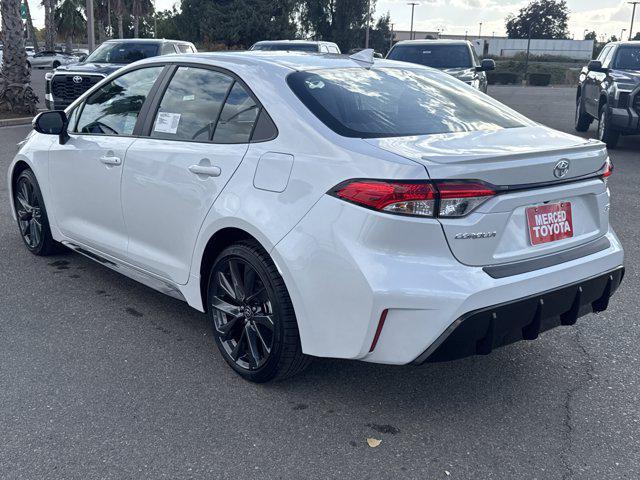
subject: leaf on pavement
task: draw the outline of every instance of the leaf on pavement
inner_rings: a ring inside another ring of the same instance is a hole
[[[367,438],[366,440],[369,447],[374,448],[378,447],[382,442],[383,441],[378,439],[372,438]]]

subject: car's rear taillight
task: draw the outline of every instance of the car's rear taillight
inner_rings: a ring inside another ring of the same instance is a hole
[[[453,180],[449,181],[406,181],[384,180],[359,180],[346,180],[327,193],[339,198],[370,209],[397,214],[428,217],[461,217],[467,215],[488,199],[496,194],[495,190],[489,185],[482,182]]]
[[[475,209],[487,200],[496,194],[495,190],[486,184],[478,182],[456,181],[441,181],[436,183],[440,201],[439,206],[439,217],[461,217],[466,215]]]

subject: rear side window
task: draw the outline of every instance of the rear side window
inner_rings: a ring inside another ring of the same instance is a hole
[[[365,69],[361,68],[344,68],[340,69],[305,71],[292,73],[286,78],[289,86],[310,111],[336,133],[347,137],[372,138],[450,133],[518,127],[529,125],[525,119],[514,111],[487,98],[454,78],[442,73],[398,68]]]
[[[250,141],[252,132],[259,112],[259,106],[255,103],[253,99],[242,86],[242,85],[236,82],[229,94],[214,133],[213,141],[217,143],[247,143]]]
[[[153,85],[163,69],[162,66],[139,69],[129,72],[119,77],[105,85],[88,97],[81,112],[77,127],[77,132],[91,134],[116,135],[132,135],[141,109]]]
[[[176,44],[177,47],[181,54],[182,53],[194,53],[194,51],[190,44]]]
[[[151,136],[155,138],[174,139],[200,141],[209,141],[212,137],[226,97],[234,81],[231,77],[222,73],[210,70],[187,67],[179,67],[173,77],[163,97],[154,121]]]

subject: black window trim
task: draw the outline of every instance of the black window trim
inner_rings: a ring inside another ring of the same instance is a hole
[[[193,62],[171,61],[165,63],[168,68],[161,84],[154,85],[155,89],[152,89],[153,95],[144,123],[141,127],[139,136],[150,140],[180,142],[219,145],[248,145],[254,143],[262,143],[274,140],[278,137],[279,133],[277,126],[268,112],[248,85],[235,73],[227,69],[213,65],[202,64]],[[150,135],[162,100],[171,81],[179,67],[199,68],[216,72],[229,76],[232,80],[230,87],[226,94],[216,121],[213,131],[214,134],[217,128],[217,124],[221,115],[231,90],[236,83],[240,84],[258,107],[258,111],[256,117],[248,142],[218,142],[177,138],[173,139],[165,138],[155,138]],[[275,134],[270,138],[266,138],[253,142],[253,135],[260,116],[263,112],[268,116],[275,129]],[[151,92],[148,98],[152,97]],[[149,114],[153,111],[153,115]]]

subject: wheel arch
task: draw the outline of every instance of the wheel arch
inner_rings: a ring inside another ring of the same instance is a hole
[[[605,92],[601,92],[599,99],[598,106],[598,113],[600,114],[602,110],[602,108],[608,104],[608,97],[606,93]]]
[[[13,196],[14,188],[16,182],[20,174],[24,171],[28,169],[33,170],[29,164],[23,159],[19,159],[12,165],[9,177],[9,199],[11,207],[11,213],[15,220],[15,208]],[[36,175],[34,171],[34,175]]]

